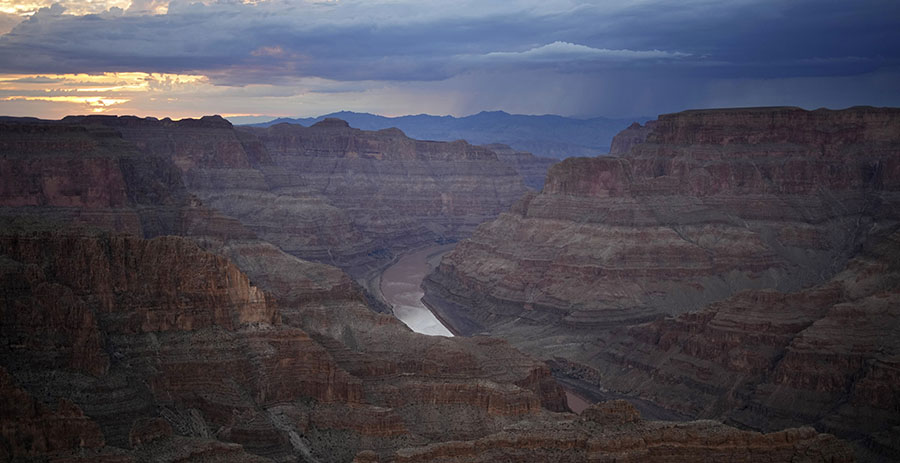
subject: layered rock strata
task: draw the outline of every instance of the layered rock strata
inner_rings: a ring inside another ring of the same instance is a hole
[[[479,438],[520,420],[539,419],[551,410],[565,410],[564,396],[545,365],[529,359],[502,341],[432,338],[413,333],[393,317],[372,312],[354,292],[295,300],[284,307],[256,286],[228,259],[206,252],[186,238],[164,237],[147,240],[120,234],[28,232],[3,235],[0,239],[2,339],[0,365],[9,372],[2,384],[34,397],[35,406],[4,405],[4,419],[9,419],[12,458],[88,450],[132,457],[146,445],[169,447],[166,452],[206,445],[213,454],[235,452],[235,457],[250,453],[280,461],[307,457],[328,461],[349,461],[358,450],[372,449],[384,454],[409,445],[424,445],[449,439]],[[44,409],[59,402],[57,416]],[[37,441],[24,435],[46,436]]]
[[[479,228],[475,234],[446,256],[435,273],[426,281],[434,300],[441,298],[473,309],[452,315],[479,327],[495,327],[503,323],[559,327],[562,331],[609,326],[693,310],[747,288],[793,290],[825,280],[842,269],[876,224],[883,227],[897,222],[900,202],[900,112],[895,110],[859,109],[809,112],[794,108],[771,109],[700,111],[661,116],[645,143],[635,145],[625,157],[573,158],[553,166],[542,193],[525,195],[509,212]]]
[[[82,125],[74,130],[90,142],[75,156],[64,141],[28,153],[5,151],[3,158],[29,167],[26,181],[4,190],[5,204],[0,238],[0,349],[0,380],[4,458],[73,461],[349,461],[358,455],[391,461],[405,448],[420,448],[456,441],[477,441],[518,427],[544,429],[542,440],[565,446],[565,439],[547,433],[575,419],[564,411],[564,396],[545,363],[530,359],[502,340],[427,337],[411,332],[395,318],[374,312],[353,282],[339,269],[298,259],[257,238],[238,221],[209,209],[186,193],[172,157],[136,156],[116,133]],[[83,177],[92,171],[46,168],[52,164],[102,159],[104,142],[119,147],[106,151],[114,160],[94,191]],[[847,449],[828,436],[809,435],[802,439],[823,441],[826,454],[841,461]],[[124,187],[106,188],[114,194],[92,194],[108,179],[122,179]],[[39,146],[44,141],[21,135],[15,146]],[[116,220],[87,221],[80,218],[101,214]],[[23,185],[33,189],[38,201],[22,193]],[[21,132],[60,129],[17,127]],[[706,436],[700,428],[691,435]]]
[[[894,452],[898,411],[889,397],[895,397],[893,340],[899,327],[890,310],[898,283],[888,275],[869,280],[870,272],[886,271],[886,260],[860,271],[869,257],[859,251],[892,234],[900,220],[900,110],[870,108],[806,111],[794,107],[691,111],[661,116],[654,124],[627,129],[617,146],[628,151],[619,157],[570,159],[553,166],[541,194],[528,194],[507,213],[479,228],[470,239],[460,243],[425,281],[426,301],[460,332],[501,335],[517,346],[560,365],[560,373],[583,379],[599,387],[634,394],[691,416],[726,418],[757,430],[807,424],[839,433],[883,454]],[[835,328],[858,318],[858,326]]]
[[[56,184],[54,179],[35,180],[36,173],[19,164],[3,167],[25,174],[22,180],[30,185],[10,185],[10,190],[22,192],[23,198],[4,198],[4,205],[21,206],[23,201],[43,201],[42,205],[74,207],[104,203],[110,209],[129,203],[121,189],[133,183],[114,179],[122,158],[132,163],[169,161],[180,174],[188,191],[208,206],[240,220],[255,235],[298,257],[337,265],[357,276],[390,260],[399,251],[437,241],[452,241],[468,235],[478,224],[503,212],[526,190],[517,168],[522,168],[533,184],[547,165],[526,153],[509,153],[500,160],[495,152],[463,142],[430,142],[410,139],[396,128],[370,132],[350,128],[345,122],[331,118],[309,128],[285,123],[269,128],[235,128],[219,116],[180,120],[107,116],[69,116],[60,121],[5,120],[9,133],[4,135],[10,153],[30,154],[45,150],[65,158],[79,149],[89,157],[105,157],[106,161],[89,160],[90,166],[59,166],[55,169],[83,169],[81,178],[111,177],[107,187],[119,190],[80,192],[78,184]],[[46,177],[54,167],[42,159],[40,168]],[[145,186],[139,193],[166,195]],[[127,220],[102,216],[81,220]],[[178,230],[162,229],[159,233],[172,233]],[[169,184],[174,175],[167,173]]]
[[[873,238],[847,268],[826,283],[795,293],[760,290],[745,291],[696,312],[615,331],[593,362],[599,376],[588,380],[618,390],[623,390],[692,416],[724,418],[733,423],[754,429],[773,430],[802,423],[855,440],[865,451],[861,456],[899,458],[900,399],[900,314],[896,313],[900,297],[900,231],[878,240]]]
[[[329,119],[308,127],[282,123],[268,128],[239,128],[241,132],[257,138],[269,155],[271,163],[258,165],[270,194],[261,198],[274,206],[252,209],[248,195],[238,197],[221,191],[235,188],[225,183],[205,186],[192,182],[197,193],[211,204],[256,226],[263,236],[296,255],[337,264],[353,272],[368,260],[430,242],[452,240],[468,235],[476,225],[502,212],[525,191],[520,175],[490,150],[462,142],[435,142],[412,140],[395,128],[370,132],[351,128],[342,120]],[[321,204],[310,204],[309,196],[320,198],[335,209],[333,220],[324,221],[305,211],[328,210]],[[299,226],[320,227],[309,230],[295,230],[293,222],[287,229],[282,218],[288,209],[301,211]],[[358,232],[356,236],[331,232],[349,226]],[[334,252],[349,243],[357,243],[358,249]]]
[[[632,462],[661,462],[684,461],[700,462],[737,461],[795,461],[799,462],[854,461],[843,444],[832,437],[818,434],[811,428],[792,429],[769,434],[741,431],[710,421],[684,423],[650,422],[641,420],[635,409],[624,400],[598,404],[588,408],[580,418],[571,418],[548,427],[545,423],[531,423],[511,428],[476,440],[450,442],[399,450],[389,458],[380,460],[370,453],[360,453],[354,461],[358,463],[384,461],[409,462],[482,462],[505,461],[528,462],[566,461]]]

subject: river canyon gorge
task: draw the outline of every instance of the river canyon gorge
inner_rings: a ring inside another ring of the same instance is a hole
[[[894,461],[900,452],[900,109],[863,107],[817,111],[779,107],[683,111],[624,128],[612,141],[610,155],[568,158],[555,163],[506,146],[415,140],[397,129],[363,131],[333,117],[310,125],[236,126],[218,116],[178,120],[116,116],[72,116],[57,120],[0,118],[0,411],[0,461],[306,461],[310,462],[647,461]]]

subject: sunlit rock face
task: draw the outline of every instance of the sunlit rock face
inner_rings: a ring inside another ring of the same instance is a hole
[[[489,331],[542,358],[557,359],[561,372],[616,390],[633,393],[696,417],[724,417],[761,430],[803,423],[838,432],[884,454],[896,453],[897,408],[884,398],[896,396],[894,341],[900,323],[888,313],[899,284],[889,276],[871,277],[873,265],[886,271],[890,258],[866,255],[864,249],[891,249],[900,214],[900,110],[871,108],[806,111],[794,107],[690,111],[662,116],[652,124],[628,128],[614,145],[621,156],[569,159],[552,167],[542,193],[525,195],[513,208],[460,243],[425,281],[427,301],[461,332]],[[879,255],[894,256],[895,251],[881,250]],[[864,267],[865,277],[852,273]],[[875,417],[863,427],[864,416]]]

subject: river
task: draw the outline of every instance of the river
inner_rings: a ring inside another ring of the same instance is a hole
[[[454,245],[442,245],[424,248],[402,256],[398,261],[389,267],[381,274],[380,283],[380,290],[386,302],[392,306],[395,316],[416,332],[428,335],[454,336],[421,301],[424,294],[420,284],[430,269],[430,262],[437,262],[442,255],[452,249]]]
[[[421,287],[421,282],[427,274],[439,261],[441,256],[452,249],[454,244],[424,248],[402,256],[397,262],[384,270],[380,277],[380,290],[385,301],[392,305],[395,316],[416,332],[428,335],[454,336],[420,300],[425,295]],[[592,403],[571,387],[565,388],[568,405],[572,411],[579,414]]]

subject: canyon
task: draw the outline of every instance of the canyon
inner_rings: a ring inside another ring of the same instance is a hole
[[[524,342],[467,311],[448,312],[440,300],[435,311],[464,337],[428,336],[411,331],[371,289],[383,270],[415,250],[471,237],[445,256],[425,283],[426,302],[451,267],[497,224],[542,202],[542,196],[587,190],[604,199],[594,176],[611,186],[616,177],[587,166],[606,158],[566,161],[553,167],[541,194],[526,188],[523,177],[540,178],[540,168],[514,149],[412,140],[398,130],[362,131],[334,118],[309,127],[284,124],[265,128],[236,128],[218,116],[176,121],[133,117],[77,116],[54,121],[7,118],[0,122],[0,384],[0,458],[18,461],[379,461],[723,461],[854,461],[853,448],[834,436],[786,419],[761,432],[712,421],[657,421],[646,419],[630,403],[619,400],[592,404],[578,416],[567,409],[565,393],[553,373],[588,384],[606,368],[619,368],[614,355],[641,341],[660,351],[679,343],[655,345],[653,332],[668,330],[653,303],[635,317],[619,310],[611,321],[588,311],[552,328],[556,336]],[[798,265],[769,270],[771,255],[743,265],[740,247],[715,269],[735,266],[734,286],[768,271],[769,278],[800,279],[791,289],[841,278],[850,289],[830,301],[842,310],[846,301],[867,301],[842,316],[873,313],[867,329],[881,336],[865,346],[834,342],[831,358],[817,348],[840,317],[810,335],[794,362],[812,366],[845,357],[847,368],[871,364],[871,373],[859,378],[854,401],[876,407],[892,406],[890,342],[875,363],[863,348],[891,335],[890,300],[882,300],[882,289],[897,287],[880,269],[891,266],[889,188],[879,188],[866,230],[851,242],[867,252],[837,258],[824,246],[846,239],[799,228],[797,243],[819,243],[807,254],[817,262],[838,259],[827,276]],[[529,327],[560,320],[552,303],[570,293],[551,293],[525,309],[510,298],[504,318],[524,309],[534,314]],[[890,122],[872,136],[872,150],[885,149],[877,185],[891,184]],[[587,353],[601,341],[612,347],[606,364],[566,355],[580,336],[592,341],[577,348]],[[715,416],[749,429],[766,411],[754,415]],[[560,201],[542,209],[561,217],[577,209]],[[682,303],[689,316],[708,299],[693,294]],[[860,429],[889,450],[891,433]],[[503,259],[487,256],[480,264],[502,270]],[[472,311],[495,302],[490,296],[477,296]],[[852,411],[828,415],[832,421],[863,416]],[[688,279],[673,277],[667,284],[679,289]],[[574,291],[585,291],[584,279],[573,278]],[[597,328],[609,325],[610,338],[599,338]],[[833,220],[846,225],[855,217],[848,213]],[[819,373],[811,367],[799,387]],[[512,246],[523,234],[505,236]],[[840,352],[863,352],[851,360]],[[554,355],[533,347],[540,342]],[[581,178],[572,183],[559,173]],[[825,432],[844,433],[838,425]]]
[[[857,107],[839,111],[774,108],[699,110],[663,115],[645,125],[635,124],[614,138],[610,157],[568,159],[552,167],[542,192],[530,192],[500,218],[482,225],[448,254],[425,281],[425,301],[458,333],[496,335],[551,365],[560,379],[598,397],[620,393],[691,418],[710,418],[761,431],[804,425],[854,441],[859,459],[878,461],[900,458],[896,338],[900,333],[896,310],[897,234],[900,212],[900,109]]]

